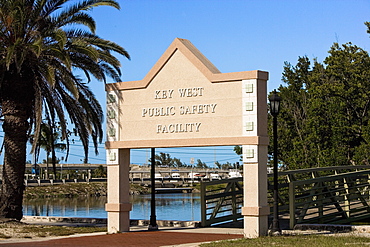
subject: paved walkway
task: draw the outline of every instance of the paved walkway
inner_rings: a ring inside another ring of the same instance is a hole
[[[221,240],[234,239],[243,238],[243,229],[239,228],[209,227],[205,228],[187,227],[171,227],[161,226],[158,231],[149,231],[147,226],[137,225],[139,226],[131,226],[130,232],[115,234],[106,234],[105,232],[74,235],[65,237],[53,237],[33,239],[0,239],[0,246],[44,247],[44,246],[77,247],[102,247],[106,246],[113,247],[119,246],[132,247],[171,247],[175,246],[182,247],[195,247],[205,242],[211,242]],[[295,230],[283,230],[283,235],[312,234],[345,235],[356,235],[364,237],[370,237],[370,226],[366,225],[357,226],[339,225],[333,225],[309,224],[307,225],[296,225]],[[57,224],[54,222],[40,222],[40,224]],[[73,225],[73,222],[66,225]]]
[[[120,246],[131,247],[138,246],[149,247],[172,246],[177,246],[190,247],[197,246],[201,243],[221,240],[243,238],[243,229],[227,228],[171,228],[169,227],[161,229],[157,231],[147,231],[147,227],[137,226],[139,227],[132,227],[130,232],[115,234],[107,234],[103,233],[93,234],[86,234],[79,236],[60,237],[51,239],[39,240],[41,239],[34,240],[30,239],[26,240],[20,240],[23,242],[15,242],[15,240],[0,240],[0,246],[9,246],[40,247],[44,246],[77,247],[101,247],[106,246],[113,247]]]

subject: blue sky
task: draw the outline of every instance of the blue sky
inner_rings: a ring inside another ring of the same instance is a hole
[[[267,90],[271,91],[280,85],[283,67],[285,61],[295,64],[299,56],[307,56],[311,59],[316,58],[320,61],[324,60],[331,46],[335,41],[341,44],[351,42],[366,50],[370,51],[370,40],[363,22],[370,21],[370,0],[222,0],[117,0],[121,5],[121,11],[107,7],[99,7],[93,10],[92,15],[97,23],[97,34],[103,38],[111,40],[123,46],[131,56],[130,61],[121,57],[122,65],[122,81],[141,80],[151,68],[176,37],[190,40],[222,73],[255,70],[262,70],[270,72],[270,77]],[[238,158],[230,148],[217,148],[175,149],[157,150],[168,152],[174,157],[178,157],[184,162],[189,163],[190,157],[204,161],[211,166],[216,159],[222,163],[227,161],[236,162]],[[105,95],[103,83],[93,81],[90,85],[100,102],[105,108]],[[82,151],[78,142],[72,146],[68,163],[81,163]],[[131,155],[132,163],[144,163],[149,154],[147,150],[133,150]],[[96,156],[92,153],[89,159],[89,163],[105,163],[105,151],[103,143],[99,149],[101,155]]]

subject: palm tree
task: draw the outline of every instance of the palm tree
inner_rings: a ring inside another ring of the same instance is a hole
[[[103,115],[101,106],[91,91],[77,74],[83,74],[89,82],[92,77],[105,82],[107,75],[116,81],[120,80],[120,63],[112,52],[122,55],[129,58],[128,54],[122,47],[115,43],[101,38],[95,34],[95,22],[88,11],[98,6],[106,5],[119,9],[119,4],[113,0],[7,0],[0,2],[0,97],[1,116],[3,120],[4,142],[4,150],[3,177],[0,198],[0,217],[9,218],[20,220],[22,216],[23,182],[26,158],[26,145],[29,138],[29,133],[34,132],[36,141],[39,137],[42,117],[45,113],[52,122],[59,122],[61,129],[61,138],[68,141],[67,124],[72,124],[83,144],[86,160],[88,152],[89,136],[93,142],[97,153],[97,145],[102,139],[102,127]],[[35,151],[35,142],[31,151]]]
[[[174,166],[174,162],[170,154],[161,152],[160,153],[158,156],[156,153],[155,158],[155,162],[156,166],[172,167]]]
[[[46,169],[48,172],[48,166],[50,158],[50,154],[52,155],[51,157],[51,161],[53,169],[54,174],[56,177],[56,156],[55,152],[56,150],[63,151],[67,149],[67,144],[63,143],[59,143],[58,141],[60,138],[60,133],[55,131],[54,129],[55,129],[54,125],[50,123],[50,124],[42,122],[40,130],[39,137],[37,141],[35,151],[34,150],[35,164],[36,164],[39,157],[40,149],[41,148],[45,150],[46,154],[46,160],[47,169]],[[34,140],[34,135],[32,135],[30,139],[31,144],[32,144],[37,140]]]

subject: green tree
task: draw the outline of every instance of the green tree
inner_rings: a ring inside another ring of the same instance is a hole
[[[238,155],[240,156],[240,161],[244,160],[243,159],[242,154],[243,154],[243,150],[242,146],[238,145],[236,147],[235,145],[233,151]]]
[[[156,163],[155,161],[156,166],[171,167],[175,166],[174,165],[174,162],[170,154],[161,152],[158,154],[160,155],[156,154],[155,157]]]
[[[229,162],[225,162],[227,163],[221,165],[221,169],[226,170],[235,168],[234,167],[234,165]]]
[[[44,159],[43,158],[42,163],[47,164],[52,163],[53,161],[51,157],[50,157],[46,159]],[[60,164],[58,163],[62,160],[58,158],[56,158],[54,162],[55,162],[55,164]]]
[[[176,158],[172,158],[170,154],[166,153],[160,152],[158,156],[156,153],[155,157],[156,161],[156,166],[173,167],[182,167],[186,166],[180,159]]]
[[[40,149],[40,148],[44,149],[46,153],[46,157],[45,162],[47,165],[47,171],[49,162],[51,162],[53,169],[54,174],[56,177],[56,168],[57,158],[55,152],[56,150],[61,151],[63,151],[67,149],[67,144],[58,142],[60,138],[60,133],[53,130],[56,129],[50,125],[51,124],[41,123],[41,126],[38,141],[37,139],[36,147],[34,152],[35,160],[35,165],[37,162],[39,157]],[[31,136],[30,141],[32,143],[36,141],[34,139],[33,141],[33,136]],[[51,158],[50,156],[51,153]]]
[[[290,63],[285,63],[282,81],[287,85],[279,88],[279,93],[282,98],[278,123],[279,123],[279,127],[278,131],[279,137],[279,159],[284,161],[284,164],[293,169],[297,163],[305,167],[309,166],[310,161],[308,160],[310,157],[309,149],[307,145],[307,129],[305,128],[307,117],[307,105],[308,91],[310,87],[310,83],[309,78],[311,73],[310,62],[307,57],[300,57],[296,66],[293,67]],[[269,151],[272,155],[273,149],[272,119],[270,116],[269,121],[270,123],[269,134],[271,138],[270,143],[271,143]],[[297,150],[301,150],[298,153]]]
[[[160,153],[155,155],[155,164],[156,166],[171,167],[186,167],[186,164],[182,162],[181,161],[180,159],[176,158],[172,158],[170,154],[161,152]],[[149,159],[150,164],[151,163],[151,159]]]
[[[312,68],[309,59],[305,57],[299,58],[296,67],[286,63],[284,68],[283,81],[287,84],[279,88],[282,99],[281,112],[279,116],[279,159],[288,169],[342,165],[354,165],[368,163],[369,155],[369,135],[370,131],[369,127],[370,79],[370,57],[366,51],[350,43],[339,45],[334,43],[329,52],[328,56],[322,64],[314,60]]]
[[[197,159],[197,162],[196,167],[199,168],[208,168],[208,167],[205,162],[203,162],[199,159]]]
[[[174,166],[179,168],[180,167],[186,167],[186,164],[182,162],[181,161],[181,160],[177,158],[173,158],[173,160]]]
[[[320,85],[331,97],[327,104],[330,109],[336,113],[331,116],[333,125],[331,131],[333,134],[333,143],[337,152],[331,154],[338,158],[337,163],[345,163],[353,165],[359,164],[364,160],[368,160],[368,152],[363,152],[369,149],[369,143],[370,139],[366,138],[369,132],[368,123],[370,118],[368,113],[370,100],[370,71],[369,73],[370,61],[369,54],[362,49],[350,43],[341,46],[334,44],[329,52],[330,56],[325,59],[324,63],[327,64],[325,71],[326,76],[328,79],[325,84]],[[343,155],[338,157],[338,150]]]
[[[221,163],[218,162],[220,161],[216,161],[215,164],[218,169],[221,169],[222,167]]]
[[[99,167],[95,169],[94,170],[93,172],[95,177],[102,178],[107,177],[107,173],[106,168],[103,167],[103,165],[99,165],[101,166],[97,166]]]
[[[120,64],[118,60],[111,52],[115,52],[129,58],[128,54],[121,46],[101,38],[95,34],[96,25],[94,19],[89,15],[89,11],[96,7],[105,5],[119,9],[119,4],[113,0],[87,0],[83,1],[61,0],[9,0],[0,2],[0,71],[0,98],[1,114],[3,118],[4,144],[4,163],[2,187],[0,198],[0,217],[22,219],[23,179],[25,170],[26,152],[26,146],[30,133],[34,133],[35,141],[39,138],[43,113],[48,115],[52,123],[59,121],[61,129],[61,138],[67,140],[67,119],[69,118],[84,146],[85,159],[87,159],[89,139],[91,137],[97,153],[97,144],[103,139],[102,123],[103,115],[101,107],[91,90],[83,82],[80,74],[85,75],[88,81],[93,77],[101,81],[105,81],[107,76],[112,77],[115,81],[119,81],[120,71]],[[32,149],[35,150],[35,142]]]

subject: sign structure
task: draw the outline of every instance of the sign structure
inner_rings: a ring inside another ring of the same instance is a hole
[[[202,54],[187,40],[177,38],[173,42],[145,77],[139,81],[113,83],[106,86],[107,96],[107,140],[108,188],[113,191],[108,197],[106,208],[108,212],[108,231],[123,231],[121,223],[112,217],[122,217],[124,210],[130,210],[130,204],[121,189],[115,188],[120,186],[122,178],[117,173],[126,176],[122,170],[129,165],[129,149],[135,148],[178,147],[207,146],[243,145],[244,176],[256,176],[245,181],[245,185],[250,185],[251,191],[245,188],[245,196],[255,198],[248,202],[244,201],[243,214],[248,223],[255,222],[257,229],[253,229],[251,233],[246,232],[246,236],[263,235],[267,224],[267,200],[261,199],[266,192],[260,193],[256,192],[261,185],[263,190],[267,185],[266,171],[268,138],[267,133],[267,87],[268,73],[263,71],[251,71],[228,73],[222,73]],[[114,174],[110,180],[109,168]],[[264,176],[258,173],[263,170]]]
[[[256,85],[258,80],[266,81],[268,76],[267,72],[255,71],[222,74],[187,40],[176,39],[145,78],[140,81],[124,82],[107,85],[108,97],[108,148],[116,148],[173,147],[219,145],[236,145],[241,143],[260,142],[255,137],[264,137],[259,132],[258,122],[266,121],[266,115],[257,119],[260,110],[256,98],[259,94],[265,96],[267,92]],[[117,99],[116,103],[110,101]],[[219,139],[223,139],[222,144]]]

